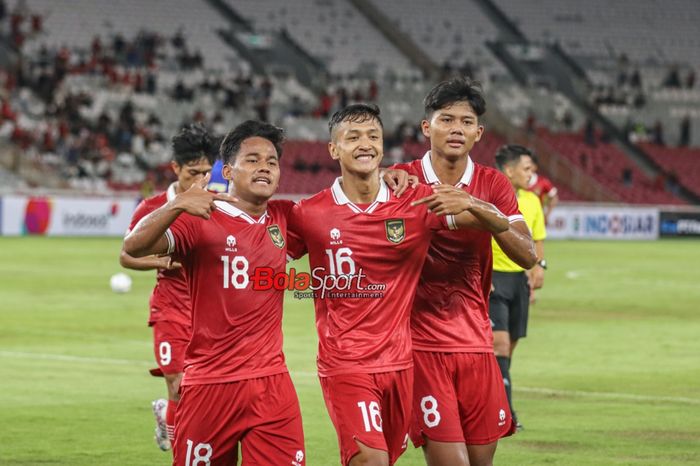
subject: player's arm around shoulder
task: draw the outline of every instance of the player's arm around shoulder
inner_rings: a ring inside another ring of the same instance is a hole
[[[432,186],[433,193],[413,203],[413,205],[425,204],[431,212],[439,216],[448,216],[448,224],[451,229],[457,229],[472,228],[490,231],[492,233],[500,233],[506,231],[509,227],[508,219],[492,204],[476,198],[460,188],[447,185]]]

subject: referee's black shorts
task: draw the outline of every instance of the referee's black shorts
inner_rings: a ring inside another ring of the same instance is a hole
[[[500,272],[494,271],[492,279],[494,290],[490,295],[489,302],[489,313],[493,331],[505,331],[509,332],[511,340],[517,340],[527,335],[527,329],[530,291],[525,272]]]

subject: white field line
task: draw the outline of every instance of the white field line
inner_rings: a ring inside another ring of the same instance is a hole
[[[14,351],[0,351],[0,357],[17,358],[44,360],[68,362],[95,363],[103,364],[124,365],[155,366],[155,362],[151,363],[140,360],[117,359],[111,358],[88,357],[49,353],[18,352]]]
[[[660,402],[667,402],[682,403],[700,405],[700,399],[683,397],[663,396],[656,396],[642,395],[627,393],[605,392],[593,392],[574,390],[557,390],[545,388],[529,387],[520,387],[516,386],[514,390],[529,393],[534,393],[555,396],[565,396],[599,398],[637,401]]]
[[[565,397],[581,397],[654,402],[681,403],[685,404],[700,405],[700,399],[684,397],[639,395],[630,393],[604,392],[596,392],[573,390],[558,390],[546,388],[516,386],[515,391]],[[17,358],[69,362],[121,365],[136,365],[146,367],[155,367],[155,362],[149,362],[141,360],[134,360],[96,357],[89,357],[47,353],[22,352],[12,351],[0,351],[0,357]],[[297,377],[317,377],[317,372],[299,371],[291,371],[291,375]]]

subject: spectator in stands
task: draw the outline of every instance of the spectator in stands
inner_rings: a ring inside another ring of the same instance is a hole
[[[591,146],[595,146],[596,142],[595,137],[595,124],[591,118],[587,118],[584,125],[584,141],[587,145]]]
[[[344,86],[340,85],[336,91],[336,97],[338,105],[340,108],[344,108],[349,105],[349,96],[347,90]]]
[[[180,26],[174,36],[172,37],[171,42],[174,48],[180,50],[185,48],[185,38],[183,32],[183,28],[184,27]]]
[[[373,79],[371,79],[369,84],[368,95],[368,101],[373,102],[377,100],[379,91],[377,82]]]
[[[639,69],[635,68],[630,78],[630,86],[633,88],[637,89],[641,89],[642,87],[642,80],[641,75]]]
[[[303,103],[301,99],[298,95],[293,95],[290,102],[289,106],[287,110],[287,116],[291,117],[296,118],[303,116],[304,112],[304,107]]]
[[[121,58],[124,52],[126,46],[126,42],[123,36],[119,32],[113,37],[112,48],[115,57]]]
[[[690,143],[690,125],[691,121],[689,115],[687,115],[681,120],[680,127],[680,134],[679,147],[687,147]]]
[[[694,69],[691,69],[688,74],[686,78],[686,88],[690,89],[694,88],[696,78],[696,74]]]
[[[663,126],[661,121],[657,120],[652,128],[652,132],[651,139],[654,144],[661,146],[665,146],[663,131]]]
[[[622,174],[622,182],[625,187],[631,187],[633,183],[633,174],[632,170],[628,167],[627,167],[622,170],[621,176]]]
[[[618,72],[617,81],[617,85],[618,87],[622,87],[626,85],[628,80],[628,78],[627,73],[625,69],[623,69]]]
[[[635,94],[632,98],[632,104],[633,104],[635,108],[639,109],[643,108],[646,104],[646,98],[643,92],[640,91]]]
[[[678,182],[678,178],[675,171],[670,171],[666,179],[666,189],[670,192],[675,195],[679,195],[680,190],[680,186]]]
[[[563,113],[561,124],[562,122],[563,128],[567,131],[571,131],[573,127],[574,122],[574,118],[573,115],[569,109],[568,109]]]
[[[535,133],[536,129],[536,118],[533,112],[529,111],[527,116],[526,119],[525,125],[525,129],[528,134],[532,135]]]
[[[584,170],[588,171],[588,156],[587,154],[582,152],[579,156],[579,159],[580,165]]]
[[[668,74],[665,79],[663,83],[663,87],[674,88],[681,88],[681,81],[678,66],[674,64],[670,69]]]

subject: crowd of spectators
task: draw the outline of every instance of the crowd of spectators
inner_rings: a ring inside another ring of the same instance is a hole
[[[22,35],[25,40],[12,42],[20,52],[17,62],[0,70],[0,140],[15,143],[24,158],[56,168],[57,173],[71,186],[98,189],[107,185],[132,188],[145,181],[158,187],[168,181],[169,136],[175,129],[159,115],[157,108],[141,107],[134,102],[138,96],[169,99],[175,102],[191,102],[195,109],[181,123],[200,120],[210,125],[214,132],[224,133],[226,129],[222,112],[247,107],[254,108],[258,118],[266,120],[272,88],[272,81],[239,70],[207,72],[201,53],[191,50],[181,30],[170,37],[164,37],[149,31],[142,31],[132,38],[125,38],[119,33],[107,38],[96,36],[86,48],[71,48],[63,45],[49,46],[39,43],[42,37],[39,30],[35,36]],[[99,102],[100,92],[118,96],[119,107],[106,108]],[[196,108],[196,102],[203,97],[217,109],[207,114]],[[164,69],[177,75],[175,82],[166,86],[158,83]],[[12,20],[12,24],[24,22]]]

